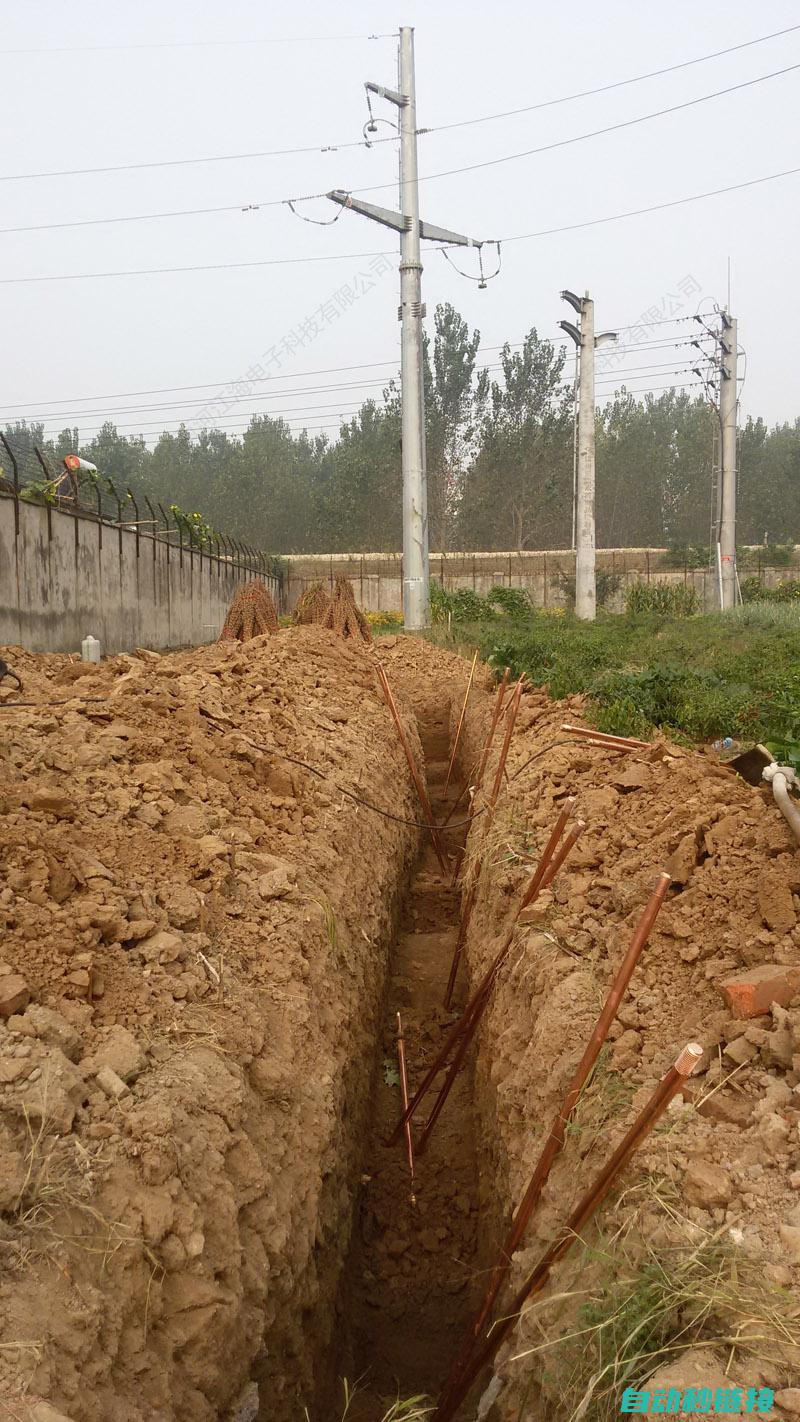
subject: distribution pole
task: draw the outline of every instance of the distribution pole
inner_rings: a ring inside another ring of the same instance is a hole
[[[579,360],[577,467],[574,518],[576,558],[575,613],[582,620],[594,620],[596,614],[595,470],[595,394],[594,353],[597,345],[616,339],[616,333],[606,332],[595,338],[594,325],[594,304],[587,291],[582,299],[569,291],[562,291],[561,296],[571,304],[581,318],[579,328],[570,322],[560,321],[560,326],[571,335],[577,347]]]
[[[596,614],[595,482],[595,445],[594,304],[586,292],[581,305],[580,334],[579,391],[578,483],[576,505],[576,566],[575,610],[577,618],[594,621]]]
[[[572,552],[576,551],[577,529],[576,525],[577,513],[578,467],[578,411],[579,389],[579,354],[580,348],[576,345],[575,358],[573,404],[573,482],[572,505],[572,529],[571,544]]]
[[[417,160],[417,132],[413,27],[401,27],[399,37],[399,87],[397,92],[370,81],[366,85],[368,104],[372,93],[394,104],[399,112],[400,160],[400,212],[396,212],[368,203],[338,188],[326,195],[333,201],[400,233],[401,402],[403,513],[403,609],[406,629],[419,631],[430,622],[429,564],[422,319],[426,310],[422,303],[420,239],[431,240],[450,246],[483,247],[482,242],[420,220],[419,211]],[[372,116],[366,130],[374,131],[376,124]]]
[[[736,554],[736,466],[738,386],[737,381],[737,321],[724,310],[722,315],[719,406],[721,437],[720,441],[721,461],[721,512],[719,533],[720,549],[720,592],[722,609],[727,610],[735,607],[737,599]]]
[[[400,110],[400,209],[404,222],[401,238],[400,284],[402,429],[401,446],[403,497],[403,602],[405,626],[413,630],[429,625],[429,564],[423,364],[420,233],[417,152],[414,46],[413,27],[400,27],[399,90],[405,101]]]

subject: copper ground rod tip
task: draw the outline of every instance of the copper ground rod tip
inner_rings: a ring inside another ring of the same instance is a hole
[[[682,1050],[674,1064],[674,1069],[683,1076],[689,1077],[693,1072],[703,1054],[703,1047],[695,1042],[690,1042]]]

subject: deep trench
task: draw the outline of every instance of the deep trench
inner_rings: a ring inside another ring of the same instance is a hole
[[[351,1248],[344,1274],[339,1313],[342,1335],[335,1367],[338,1396],[330,1399],[326,1417],[339,1418],[343,1411],[343,1378],[354,1391],[346,1422],[379,1422],[392,1402],[421,1394],[435,1398],[476,1305],[478,1183],[473,1123],[471,1067],[460,1074],[422,1157],[416,1157],[413,1201],[405,1143],[389,1148],[384,1141],[403,1109],[396,1074],[396,1013],[402,1015],[411,1092],[455,1017],[442,1003],[459,924],[461,890],[440,869],[429,835],[425,833],[402,906],[397,935],[391,952],[365,1144]],[[417,715],[429,794],[436,821],[441,823],[458,796],[458,775],[453,775],[446,799],[443,794],[449,756],[449,708],[445,697],[439,710]],[[447,850],[453,856],[463,843],[463,830],[447,835]],[[416,1138],[433,1097],[420,1106]],[[463,980],[454,1000],[454,1010],[465,994]]]

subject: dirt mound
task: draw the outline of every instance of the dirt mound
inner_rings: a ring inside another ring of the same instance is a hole
[[[800,992],[800,977],[800,855],[767,790],[749,788],[707,754],[665,744],[625,756],[564,739],[561,724],[580,719],[581,699],[555,705],[538,691],[525,694],[507,768],[509,780],[488,836],[480,818],[472,828],[469,862],[484,864],[467,946],[473,982],[486,970],[509,911],[566,795],[577,795],[577,813],[589,823],[564,872],[530,911],[492,999],[480,1037],[476,1103],[490,1149],[484,1162],[486,1189],[504,1204],[494,1225],[498,1238],[532,1171],[541,1123],[553,1117],[658,872],[666,867],[674,883],[534,1221],[511,1280],[516,1288],[685,1042],[696,1038],[706,1051],[685,1099],[624,1175],[624,1196],[604,1211],[552,1283],[556,1302],[537,1304],[519,1327],[509,1353],[534,1352],[503,1370],[508,1384],[490,1417],[516,1417],[521,1398],[559,1417],[594,1388],[596,1405],[619,1410],[613,1379],[602,1371],[620,1310],[662,1306],[647,1347],[634,1337],[627,1347],[640,1350],[629,1379],[634,1383],[683,1346],[717,1336],[737,1336],[736,1380],[779,1388],[800,1379],[800,1322],[789,1292],[800,1284],[800,1112]],[[764,971],[774,969],[761,1017],[748,1021],[735,1016],[722,986],[733,974]],[[462,765],[476,763],[489,721],[487,697],[470,710]],[[591,1327],[582,1311],[587,1288],[593,1300]],[[673,1292],[658,1280],[680,1279]]]
[[[320,580],[312,584],[305,589],[298,601],[293,618],[295,625],[325,624],[325,620],[331,606],[331,599],[324,583]]]
[[[234,639],[244,643],[257,636],[275,634],[280,628],[276,609],[270,592],[260,580],[253,580],[237,590],[228,612],[220,636],[221,641]]]
[[[328,608],[321,624],[343,638],[358,640],[368,643],[372,643],[372,633],[365,615],[356,604],[351,583],[345,576],[336,575],[333,592]]]
[[[350,1233],[351,1195],[370,1083],[359,1066],[372,1050],[396,897],[417,841],[413,829],[373,815],[340,792],[341,785],[413,819],[407,771],[366,650],[317,627],[169,656],[147,653],[115,658],[83,673],[74,686],[56,684],[69,660],[5,655],[39,696],[38,708],[4,709],[0,801],[0,920],[4,929],[0,971],[0,1237],[4,1274],[0,1305],[0,1398],[40,1394],[74,1422],[213,1422],[234,1416],[249,1377],[261,1385],[262,1415],[288,1422],[314,1397],[311,1369],[331,1330],[338,1268]]]

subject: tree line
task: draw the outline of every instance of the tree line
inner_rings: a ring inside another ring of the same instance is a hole
[[[24,482],[43,479],[32,449],[37,444],[54,465],[69,451],[90,461],[121,490],[201,515],[209,525],[273,553],[395,551],[401,548],[400,390],[390,381],[380,400],[367,399],[334,439],[293,432],[285,420],[255,413],[241,437],[213,428],[162,433],[151,449],[142,436],[125,437],[108,421],[92,439],[82,441],[79,429],[64,429],[56,439],[45,439],[42,425],[24,421],[5,425],[5,435],[17,453]],[[520,349],[502,348],[496,372],[478,367],[479,332],[471,329],[450,304],[436,307],[433,335],[424,342],[430,544],[435,551],[564,548],[571,544],[573,461],[573,389],[565,373],[566,352],[531,329]],[[716,415],[701,396],[674,389],[639,396],[621,388],[597,414],[597,546],[685,546],[708,544]],[[741,543],[800,543],[800,419],[769,428],[762,419],[749,417],[740,430],[738,536]]]

